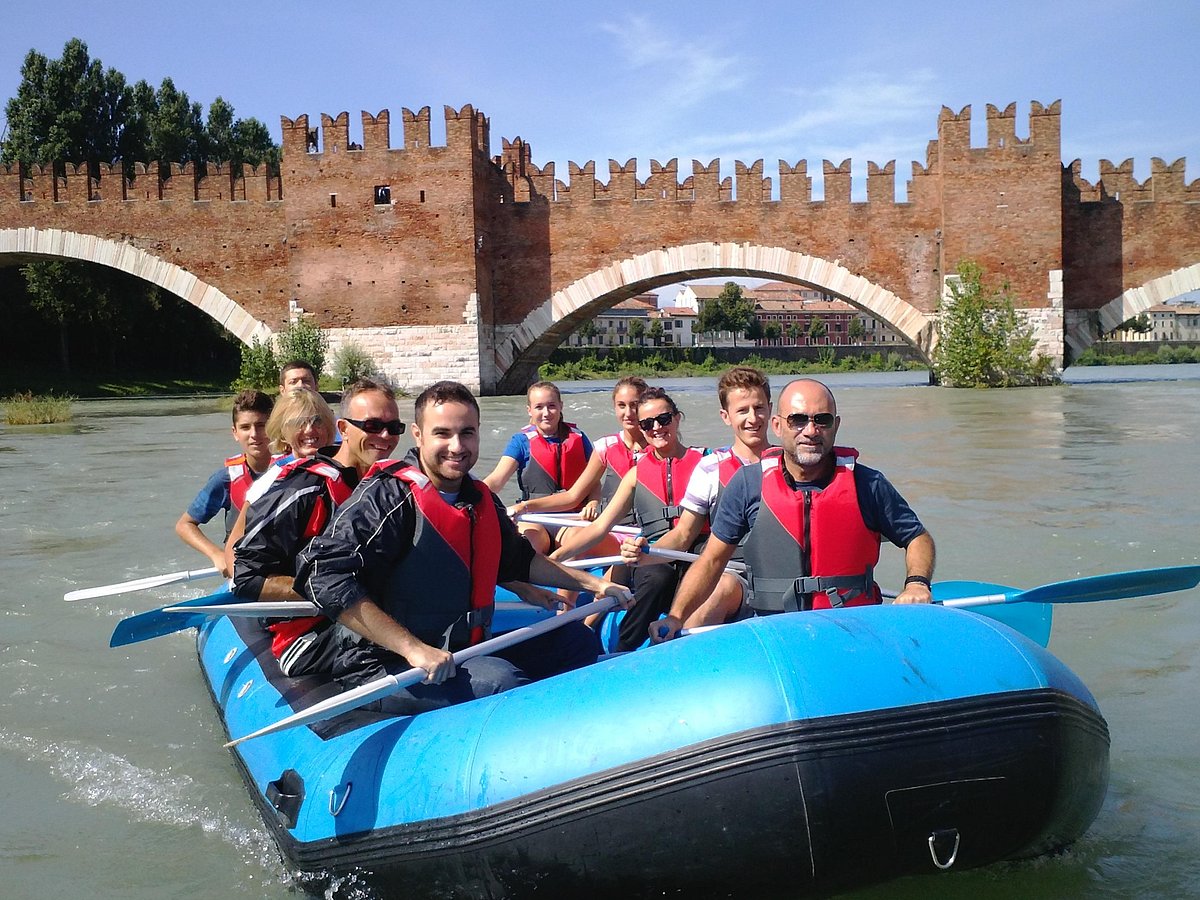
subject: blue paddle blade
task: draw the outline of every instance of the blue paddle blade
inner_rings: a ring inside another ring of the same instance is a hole
[[[110,639],[110,647],[118,647],[136,643],[201,625],[209,617],[201,612],[193,614],[163,612],[166,607],[123,618],[117,625]],[[240,599],[224,589],[215,593],[185,601],[170,603],[170,607],[204,606],[216,603],[237,603]]]
[[[1091,602],[1133,598],[1187,590],[1200,584],[1200,566],[1178,566],[1122,572],[1084,577],[1042,586],[1018,593],[1022,601],[1054,603],[1073,602]]]
[[[1020,602],[1016,603],[1000,603],[969,608],[968,611],[994,619],[1021,633],[1044,648],[1048,645],[1052,628],[1053,606],[1046,603]],[[934,602],[977,596],[1018,593],[1017,589],[1002,585],[969,581],[947,581],[933,583]]]

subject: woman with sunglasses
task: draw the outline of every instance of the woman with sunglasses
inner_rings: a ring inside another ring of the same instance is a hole
[[[683,445],[679,437],[679,426],[682,415],[672,398],[662,388],[650,387],[643,392],[638,407],[639,426],[645,435],[648,450],[622,480],[611,501],[591,525],[580,530],[569,549],[561,548],[551,556],[556,559],[577,556],[599,543],[622,518],[632,513],[644,536],[652,543],[673,527],[682,511],[680,505],[692,473],[707,451]],[[638,567],[633,574],[634,607],[627,611],[620,625],[617,650],[631,650],[645,643],[649,623],[669,608],[683,566],[679,564]]]
[[[592,444],[585,434],[574,425],[563,420],[561,391],[552,382],[538,382],[527,390],[527,409],[531,423],[511,438],[495,468],[482,480],[496,495],[516,473],[521,492],[521,501],[555,497],[574,487],[586,470],[593,452]],[[556,542],[558,537],[539,524],[519,523],[517,528],[539,553],[546,554]],[[598,511],[598,493],[594,486],[580,504],[561,508],[578,512],[584,518],[593,519]]]
[[[274,484],[259,498],[245,507],[245,534],[233,546],[233,593],[248,600],[302,600],[293,589],[296,554],[322,530],[368,469],[393,453],[404,429],[392,389],[379,383],[362,379],[344,391],[340,418],[336,424],[344,439],[334,448],[329,420],[320,410],[323,401],[311,391],[295,391],[280,403],[291,413],[281,430],[298,457],[280,469]],[[336,651],[329,618],[307,616],[272,620],[267,628],[273,635],[271,649],[285,676],[326,672]],[[316,446],[321,437],[329,438],[323,446]],[[303,414],[310,409],[319,411],[311,415]]]
[[[586,469],[569,489],[546,496],[520,501],[507,510],[513,518],[523,513],[542,513],[581,510],[581,518],[595,519],[601,509],[611,501],[623,477],[630,471],[647,448],[646,438],[638,422],[638,407],[641,395],[648,387],[640,376],[627,376],[616,382],[612,391],[613,413],[620,427],[619,431],[596,441]],[[611,555],[617,552],[620,543],[610,537],[595,548],[598,555]],[[574,546],[576,542],[570,535],[561,535],[563,545]],[[589,502],[588,498],[594,496],[599,489],[599,503]],[[631,515],[622,520],[620,524],[633,524]]]

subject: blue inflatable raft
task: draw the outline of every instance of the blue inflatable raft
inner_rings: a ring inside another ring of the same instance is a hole
[[[236,746],[235,755],[251,794],[290,867],[317,881],[353,873],[382,897],[746,896],[819,894],[906,874],[958,869],[1048,853],[1081,837],[1100,808],[1108,780],[1108,731],[1094,699],[1079,679],[1045,649],[998,621],[946,607],[886,606],[786,614],[741,622],[621,656],[501,695],[414,717],[396,718],[359,710],[318,725],[274,733]],[[255,619],[215,618],[200,628],[200,663],[230,737],[245,735],[337,692],[326,682],[281,677]]]

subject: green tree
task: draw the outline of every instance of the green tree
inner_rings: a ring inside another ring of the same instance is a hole
[[[1138,315],[1130,318],[1121,323],[1115,330],[1119,332],[1130,332],[1140,334],[1144,334],[1148,333],[1153,329],[1153,325],[1148,315],[1144,311]]]
[[[597,333],[598,330],[594,319],[587,319],[576,329],[576,333],[582,342],[590,346],[593,338]]]
[[[763,328],[764,336],[769,342],[773,341],[777,341],[781,338],[782,330],[781,325],[777,322],[768,322]]]
[[[228,161],[233,159],[235,142],[234,125],[234,108],[219,95],[210,105],[205,125],[205,156],[208,161]]]
[[[644,337],[646,333],[646,326],[645,321],[639,318],[634,318],[630,320],[628,327],[628,335],[631,341],[636,343],[640,346],[644,346]]]
[[[755,302],[744,296],[743,288],[735,282],[726,282],[716,301],[721,307],[724,329],[732,332],[734,345],[736,348],[738,335],[745,332],[755,318]]]
[[[820,340],[826,337],[828,333],[828,328],[824,318],[818,315],[814,315],[811,320],[807,331],[807,335],[811,343],[815,344]]]
[[[950,282],[950,298],[940,306],[938,325],[939,340],[934,355],[934,372],[940,383],[954,387],[1007,387],[1051,382],[1056,380],[1049,358],[1034,355],[1035,341],[1029,323],[1016,312],[1011,294],[1006,284],[997,289],[985,286],[983,269],[974,261],[964,260],[957,266],[958,280]]]
[[[305,316],[300,316],[277,334],[275,338],[276,357],[280,364],[285,364],[289,361],[299,359],[310,363],[319,380],[322,373],[328,348],[328,337],[313,323]]]
[[[209,142],[204,132],[201,105],[190,100],[186,92],[177,89],[172,79],[168,76],[162,82],[156,94],[156,100],[153,112],[149,118],[150,144],[147,150],[150,159],[155,159],[165,163],[186,162],[203,163],[207,159],[205,151]]]
[[[167,77],[156,90],[143,80],[130,85],[122,73],[90,58],[87,45],[76,37],[66,42],[61,58],[51,59],[33,49],[26,55],[17,92],[5,105],[9,131],[0,153],[0,162],[54,166],[61,175],[66,163],[86,162],[92,175],[98,174],[100,164],[123,160],[128,172],[136,161],[191,162],[202,168],[208,161],[228,161],[236,165],[269,163],[277,172],[281,154],[264,125],[256,119],[235,119],[233,107],[220,96],[213,101],[206,128],[201,104],[194,102]]]
[[[723,330],[727,330],[724,309],[723,305],[717,300],[712,300],[703,304],[700,309],[694,331],[699,334],[706,334],[710,336],[710,343],[712,343],[712,335]]]
[[[270,341],[261,341],[255,337],[251,345],[242,347],[239,374],[232,386],[235,390],[255,389],[265,391],[274,390],[278,385],[280,365]]]
[[[647,334],[655,347],[660,346],[663,338],[665,329],[662,320],[655,318],[650,325]]]
[[[764,335],[764,326],[758,318],[754,316],[745,330],[745,337],[749,340],[757,341],[762,339]]]
[[[59,361],[65,374],[71,373],[70,329],[72,324],[101,322],[112,315],[108,294],[102,283],[91,277],[79,266],[56,260],[32,263],[22,268],[30,304],[44,318],[56,326],[59,334]]]
[[[235,167],[246,163],[256,167],[266,163],[274,173],[278,174],[281,157],[280,147],[274,143],[267,128],[261,121],[253,117],[235,120],[233,127],[233,144],[229,160]]]
[[[795,345],[799,345],[801,335],[805,332],[799,321],[792,321],[787,324],[786,331],[787,335]]]
[[[117,157],[121,129],[129,102],[125,77],[114,69],[105,70],[101,61],[91,59],[84,41],[74,38],[65,43],[62,58],[52,60],[33,50],[26,55],[17,92],[4,106],[10,132],[0,151],[0,161],[40,165],[54,164],[60,175],[66,162],[86,162],[93,175],[98,174],[100,162],[113,162]]]
[[[332,358],[332,375],[342,386],[363,378],[377,378],[379,374],[374,358],[366,350],[356,343],[352,342],[346,342],[335,351]]]
[[[850,341],[857,343],[861,343],[866,335],[866,329],[862,318],[856,315],[851,320],[848,326],[847,334]]]

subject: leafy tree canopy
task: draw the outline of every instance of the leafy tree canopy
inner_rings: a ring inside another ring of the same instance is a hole
[[[755,306],[754,301],[746,297],[741,286],[732,281],[726,283],[716,301],[721,306],[721,313],[724,324],[724,329],[733,332],[735,347],[737,335],[746,332],[755,318]]]
[[[958,280],[950,283],[951,298],[940,309],[938,325],[939,339],[934,356],[934,371],[940,383],[953,387],[1006,387],[1050,383],[1057,380],[1050,360],[1043,355],[1034,356],[1035,342],[1030,324],[1017,313],[1007,284],[996,289],[985,286],[983,269],[968,259],[957,266]]]
[[[144,81],[130,84],[122,73],[90,57],[86,43],[75,37],[66,43],[61,58],[51,59],[33,49],[26,55],[17,94],[5,103],[9,134],[0,151],[0,162],[39,165],[87,162],[95,174],[100,163],[147,161],[192,162],[202,167],[209,162],[222,162],[278,165],[280,154],[264,125],[254,118],[236,119],[232,105],[219,96],[210,107],[206,125],[201,104],[193,101],[167,77],[156,90]]]

